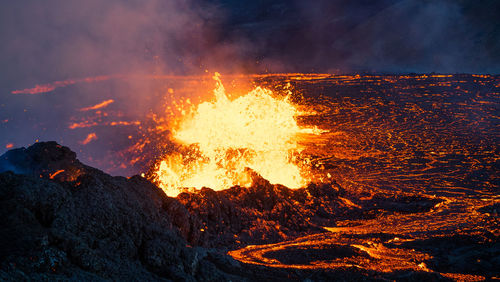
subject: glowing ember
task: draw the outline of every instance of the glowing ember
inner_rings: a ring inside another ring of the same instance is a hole
[[[114,102],[113,98],[108,100],[106,100],[100,103],[90,107],[87,107],[79,109],[79,111],[84,111],[95,110],[107,107],[110,104]]]
[[[95,133],[91,133],[87,135],[86,139],[80,142],[81,143],[79,144],[86,145],[92,141],[97,139],[98,138],[96,134]]]
[[[258,87],[246,94],[231,101],[226,94],[218,73],[213,77],[216,81],[215,97],[213,101],[201,103],[191,114],[184,115],[173,133],[174,140],[186,148],[185,152],[171,153],[158,163],[153,178],[168,195],[175,196],[180,192],[182,187],[226,189],[235,185],[248,186],[252,184],[248,168],[256,172],[273,183],[278,183],[293,188],[301,187],[308,182],[309,173],[306,167],[307,160],[299,160],[301,148],[298,142],[302,133],[314,133],[315,129],[299,127],[295,119],[300,113],[297,108],[288,101],[288,97],[282,99],[273,97],[273,93],[269,90]]]
[[[66,170],[57,170],[57,171],[49,175],[50,180],[51,179],[52,179],[56,178],[54,177],[61,173],[65,171]]]

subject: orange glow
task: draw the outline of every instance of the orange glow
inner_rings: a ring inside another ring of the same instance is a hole
[[[14,144],[13,143],[10,143],[6,144],[5,148],[8,149],[15,147],[14,146]]]
[[[86,111],[99,109],[107,107],[110,104],[114,102],[113,98],[108,100],[106,100],[100,103],[90,107],[81,108],[79,111]]]
[[[298,142],[303,134],[319,133],[316,129],[299,127],[295,119],[301,112],[285,98],[278,98],[269,90],[258,87],[248,93],[233,100],[228,99],[218,73],[214,77],[216,84],[213,100],[194,106],[186,113],[185,107],[179,106],[178,111],[184,112],[178,125],[173,131],[173,139],[187,148],[185,152],[171,153],[157,164],[153,179],[169,196],[176,196],[184,187],[193,188],[209,187],[217,190],[229,188],[236,185],[247,186],[252,184],[248,169],[253,170],[271,182],[285,185],[292,188],[304,186],[310,179],[306,160],[300,160],[301,147]]]
[[[37,84],[35,87],[11,91],[12,94],[41,94],[51,92],[57,89],[80,83],[92,83],[115,79],[142,79],[157,80],[168,79],[185,80],[206,78],[205,75],[198,76],[194,75],[190,76],[170,75],[131,75],[116,74],[112,75],[108,75],[82,78],[71,79],[43,84]],[[274,74],[262,74],[246,76],[242,75],[230,75],[230,77],[240,78],[247,77],[259,78],[283,76],[287,76],[294,80],[310,80],[327,78],[333,76],[330,74],[312,74],[290,73],[278,73]],[[167,92],[171,94],[175,91],[172,88],[168,88]]]
[[[35,87],[21,90],[17,90],[10,92],[13,94],[39,94],[53,91],[54,89],[55,91],[56,86],[48,84],[46,85],[36,85]]]
[[[40,94],[49,92],[53,91],[57,88],[64,87],[78,83],[84,82],[88,83],[101,81],[108,80],[117,76],[98,76],[96,77],[91,77],[79,79],[73,79],[62,81],[56,81],[52,83],[49,83],[41,85],[37,85],[34,87],[21,90],[17,90],[10,92],[13,94]]]
[[[65,171],[66,170],[59,170],[49,175],[50,179],[54,179],[55,177],[56,176],[61,173]]]
[[[97,135],[95,133],[91,133],[87,135],[86,139],[80,142],[80,144],[85,145],[86,145],[92,141],[97,139]]]
[[[102,123],[85,121],[84,122],[74,123],[70,124],[68,128],[71,129],[83,128],[87,128],[97,126],[127,126],[136,125],[134,126],[140,125],[140,121],[120,121],[104,122]]]
[[[68,128],[70,129],[83,128],[96,126],[99,124],[95,122],[90,123],[85,121],[85,122],[76,123],[72,123]]]
[[[120,125],[123,126],[136,125],[140,125],[140,122],[138,121],[130,121],[132,122],[124,121],[114,121],[107,124],[108,125],[112,126],[116,126]]]

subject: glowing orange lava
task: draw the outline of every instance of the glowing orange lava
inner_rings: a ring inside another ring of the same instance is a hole
[[[258,87],[248,93],[233,100],[228,99],[218,73],[214,77],[216,84],[214,92],[215,99],[192,108],[190,113],[184,113],[177,127],[173,129],[173,139],[184,146],[186,150],[169,154],[158,163],[152,178],[169,196],[176,196],[184,187],[189,188],[209,187],[217,190],[229,188],[236,185],[247,186],[253,184],[249,174],[249,168],[273,183],[278,183],[293,188],[304,186],[310,179],[306,159],[300,159],[301,148],[299,141],[304,134],[318,133],[317,129],[299,127],[295,118],[301,113],[287,98],[276,98],[271,91]]]
[[[86,139],[85,139],[82,141],[79,142],[81,143],[79,144],[86,145],[92,141],[97,139],[98,138],[96,134],[97,133],[91,133],[87,135]]]
[[[106,100],[93,106],[82,108],[78,110],[81,111],[85,111],[101,109],[106,107],[110,104],[114,103],[114,101],[113,99],[109,99],[107,100]]]

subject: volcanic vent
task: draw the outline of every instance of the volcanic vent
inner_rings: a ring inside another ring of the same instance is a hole
[[[171,138],[175,145],[157,161],[148,177],[156,183],[170,196],[175,196],[184,188],[197,188],[208,187],[217,190],[238,186],[248,187],[253,184],[249,172],[254,171],[274,184],[281,184],[291,188],[304,187],[311,179],[308,160],[302,153],[303,147],[300,142],[308,135],[320,133],[318,129],[311,127],[299,126],[296,119],[301,113],[297,106],[290,102],[290,90],[285,97],[280,97],[268,89],[257,87],[244,95],[230,99],[220,79],[220,75],[216,73],[213,77],[216,83],[211,100],[195,106],[188,99],[185,105],[178,106],[179,117],[167,126],[173,127]]]

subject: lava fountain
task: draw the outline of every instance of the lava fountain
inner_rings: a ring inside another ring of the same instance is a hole
[[[170,152],[157,162],[150,177],[156,183],[170,196],[176,196],[185,188],[196,188],[209,187],[217,190],[229,188],[236,185],[247,187],[252,185],[251,171],[256,172],[274,184],[280,184],[293,188],[302,187],[310,181],[309,160],[301,155],[303,149],[300,140],[309,134],[317,134],[321,131],[315,128],[298,126],[296,119],[302,112],[289,101],[290,93],[284,97],[279,97],[270,90],[259,87],[255,88],[248,93],[232,100],[228,96],[217,72],[214,77],[216,84],[211,101],[203,102],[196,106],[192,105],[188,111],[183,110],[172,131],[173,142],[180,145],[181,149]]]

